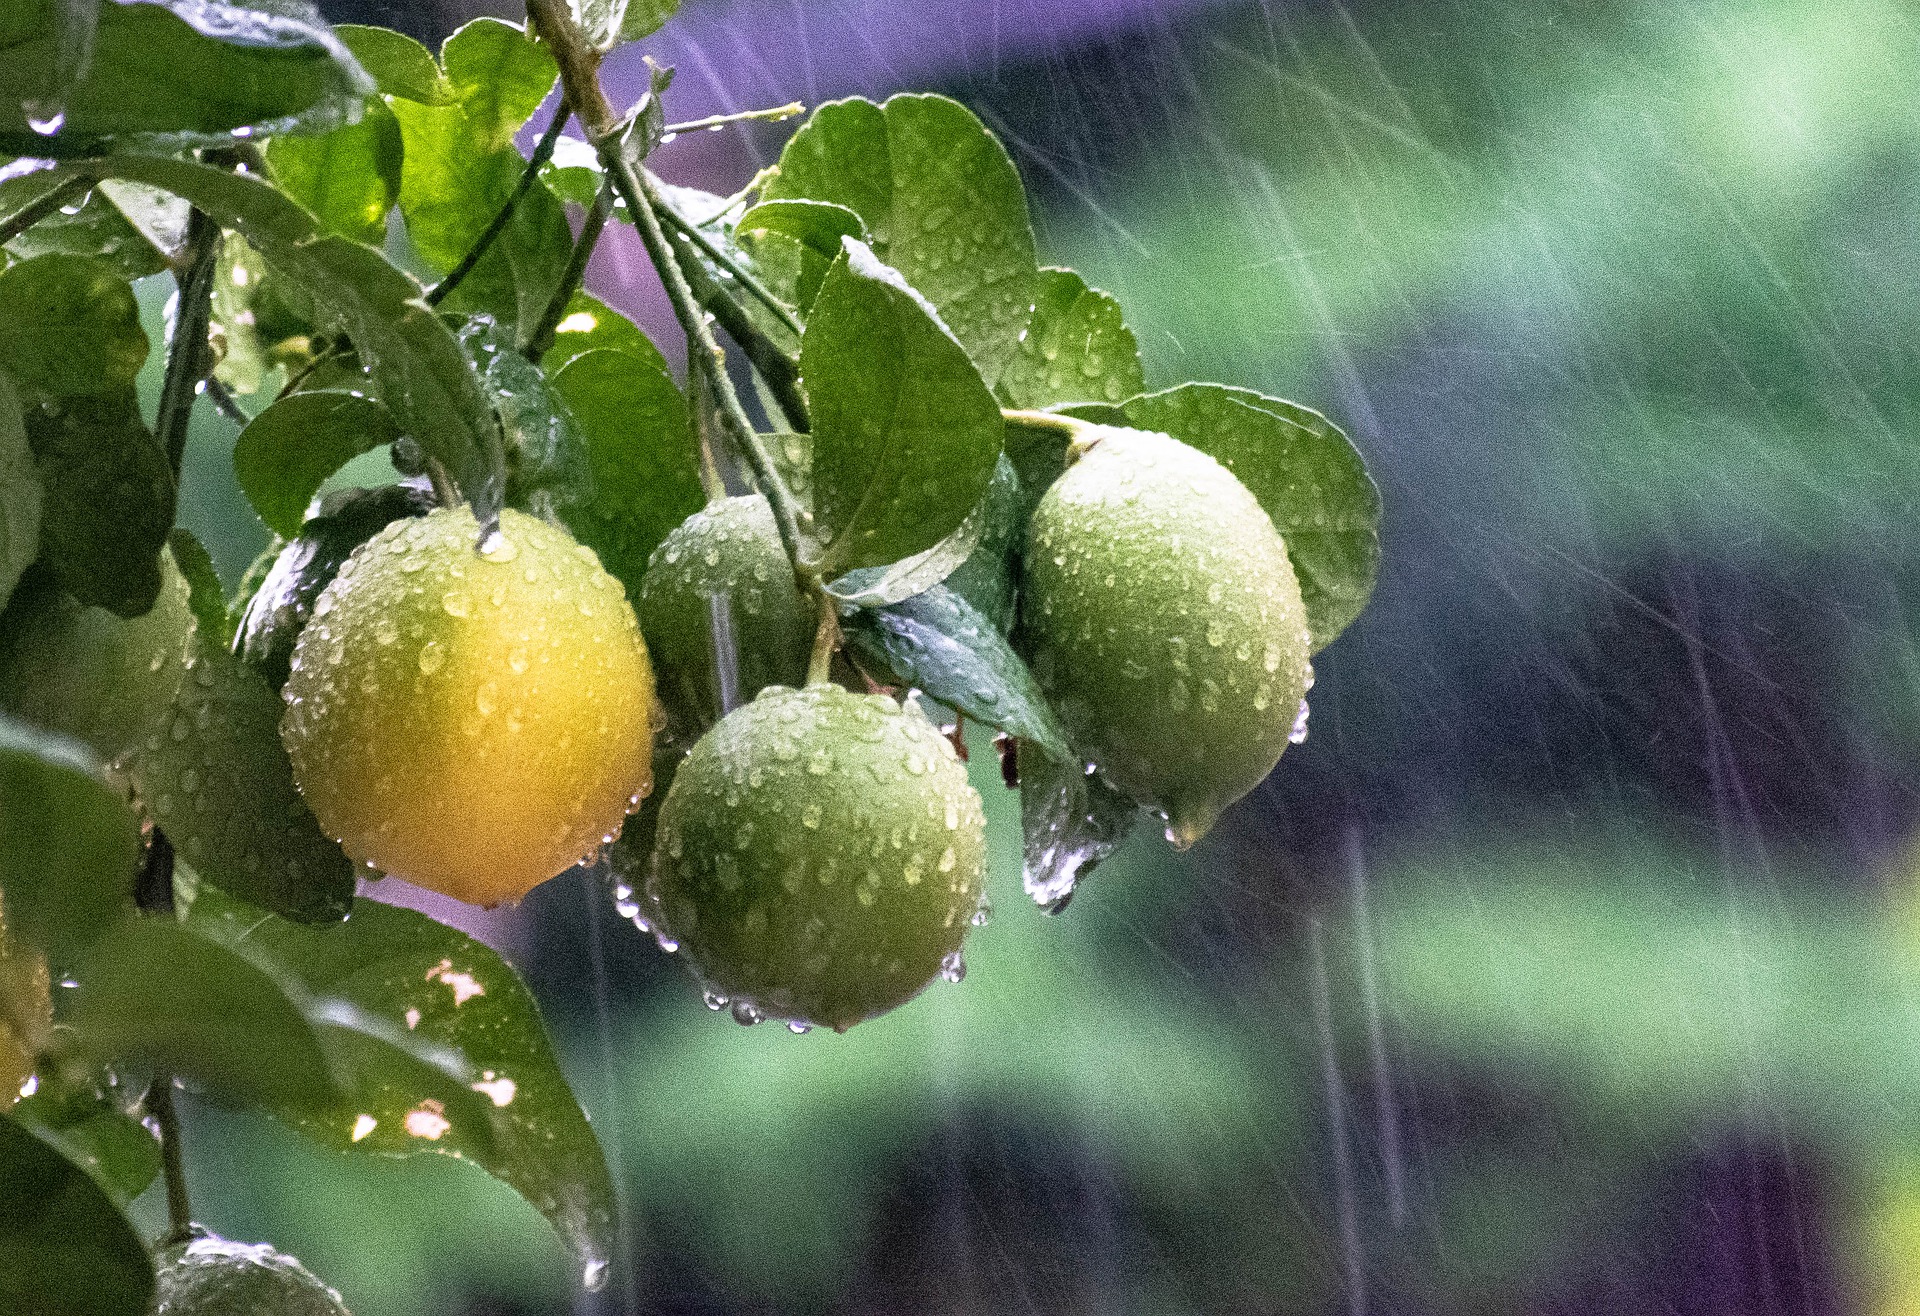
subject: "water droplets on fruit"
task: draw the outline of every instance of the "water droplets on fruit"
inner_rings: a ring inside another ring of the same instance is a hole
[[[955,950],[942,957],[940,964],[940,976],[945,982],[958,983],[965,979],[967,967],[961,951]]]

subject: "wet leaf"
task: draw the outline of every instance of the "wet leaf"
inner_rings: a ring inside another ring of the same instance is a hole
[[[59,399],[27,413],[27,430],[43,490],[40,561],[67,591],[84,603],[100,605],[126,618],[139,617],[152,607],[163,583],[159,554],[175,518],[175,486],[166,455],[141,419],[132,387],[117,392]]]
[[[158,1139],[116,1099],[116,1089],[99,1089],[91,1082],[71,1086],[63,1081],[60,1064],[43,1066],[35,1094],[16,1103],[8,1116],[32,1131],[89,1174],[119,1206],[125,1207],[152,1185],[162,1169]]]
[[[991,621],[950,590],[939,585],[891,607],[850,612],[842,625],[855,651],[883,665],[905,685],[915,686],[977,722],[1031,741],[1063,759],[1069,754],[1063,729],[1026,668]]]
[[[279,399],[255,417],[234,443],[234,472],[251,505],[270,529],[289,539],[299,534],[307,507],[323,483],[351,458],[394,440],[401,433],[386,405],[355,391],[330,389],[298,392]]]
[[[70,203],[42,219],[7,243],[4,253],[22,261],[51,253],[101,258],[123,278],[135,279],[165,270],[166,259],[100,188],[95,187],[76,205]],[[50,168],[15,176],[0,183],[0,214],[13,215],[59,184],[63,176]]]
[[[1319,413],[1297,404],[1225,385],[1193,383],[1132,400],[1123,409],[1131,426],[1168,433],[1222,462],[1252,492],[1283,537],[1300,583],[1315,651],[1325,647],[1366,607],[1378,572],[1380,499],[1362,458],[1344,434]]]
[[[945,581],[979,546],[985,526],[985,501],[984,497],[953,532],[925,551],[884,567],[862,568],[827,584],[827,591],[843,604],[873,609],[897,603],[924,592]]]
[[[179,260],[185,254],[190,207],[184,202],[163,192],[137,184],[114,180],[104,180],[97,189],[127,221],[143,240],[168,262]]]
[[[25,428],[17,391],[6,373],[0,371],[0,609],[9,601],[22,573],[38,554],[43,493]]]
[[[25,1126],[0,1117],[0,1310],[47,1316],[146,1316],[152,1297],[155,1274],[144,1243],[104,1189],[82,1169]]]
[[[1139,811],[1134,802],[1091,773],[1089,766],[1073,757],[1059,758],[1024,740],[1018,748],[1023,846],[1023,884],[1028,895],[1049,912],[1058,913],[1072,897],[1081,879],[1123,843]]]
[[[547,377],[515,349],[512,341],[487,317],[475,317],[459,334],[463,346],[474,360],[495,411],[501,422],[507,450],[507,504],[548,519],[566,520],[566,508],[593,502],[593,474],[582,437],[566,404],[550,389]]]
[[[574,359],[552,379],[553,388],[571,411],[586,449],[594,488],[593,501],[562,511],[568,529],[598,553],[605,568],[624,584],[629,600],[636,600],[648,557],[669,532],[705,503],[685,398],[664,371],[634,352],[595,349]]]
[[[1018,476],[1009,457],[1003,451],[988,488],[974,514],[980,518],[980,538],[968,558],[944,580],[946,587],[988,618],[1002,635],[1009,632],[1014,622],[1018,557],[1023,549],[1031,505],[1024,501]]]
[[[122,796],[106,784],[97,760],[77,741],[44,733],[0,714],[0,888],[5,890],[7,924],[12,934],[44,951],[55,971],[63,971],[131,905],[131,891],[140,849],[138,822]]]
[[[131,777],[140,807],[169,834],[179,855],[208,881],[244,899],[302,922],[334,922],[346,917],[355,895],[355,873],[343,850],[323,833],[297,788],[278,730],[283,706],[264,676],[206,636],[196,636],[170,717],[132,754]]]
[[[0,272],[0,369],[8,369],[23,386],[50,394],[71,396],[113,392],[131,385],[147,357],[149,346],[128,281],[104,260],[55,253],[24,261]]]
[[[209,335],[218,350],[214,376],[233,393],[250,395],[259,391],[271,366],[268,356],[273,345],[270,306],[271,300],[266,287],[269,271],[265,261],[238,233],[222,233],[210,300]]]
[[[984,493],[1001,449],[1000,410],[963,349],[920,295],[857,240],[843,238],[844,250],[823,283],[802,344],[801,365],[812,409],[813,511],[830,562],[842,570],[889,563],[924,551],[955,530]]]
[[[169,535],[168,544],[175,563],[188,587],[188,605],[199,635],[207,637],[212,644],[223,647],[231,643],[232,635],[223,588],[209,553],[192,532],[183,528],[176,528]]]
[[[556,328],[553,344],[541,361],[541,368],[551,378],[572,360],[590,351],[609,349],[631,352],[665,373],[667,366],[656,345],[632,321],[589,293],[577,289],[572,295]]]
[[[312,136],[280,135],[268,142],[266,154],[272,179],[279,187],[318,218],[321,231],[377,245],[385,240],[387,214],[399,197],[402,169],[402,139],[398,121],[378,101],[368,104],[361,120]]]
[[[384,27],[340,24],[333,31],[373,79],[380,93],[428,105],[447,105],[455,102],[456,94],[430,51],[413,38]]]
[[[790,278],[778,282],[791,284],[789,291],[794,304],[803,311],[811,306],[826,272],[841,251],[841,238],[852,237],[871,244],[871,237],[859,215],[844,207],[827,202],[794,198],[761,202],[741,216],[734,231],[765,264],[770,263],[764,247],[769,234],[788,240],[800,248]]]
[[[859,98],[822,105],[783,149],[778,172],[762,192],[766,201],[800,198],[839,204],[861,217],[872,235],[874,251],[931,302],[991,385],[1015,354],[1028,315],[1036,269],[1033,237],[1020,178],[1004,148],[964,106],[938,95],[897,95],[881,106]]]
[[[441,61],[456,100],[485,149],[498,150],[510,146],[516,132],[550,94],[558,78],[558,68],[549,50],[519,26],[484,16],[471,21],[449,36],[442,47]]]
[[[446,1114],[423,1119],[417,1098],[399,1085],[356,1093],[359,1104],[298,1122],[306,1133],[341,1150],[380,1154],[439,1153],[471,1159],[511,1186],[545,1215],[585,1267],[605,1263],[613,1238],[616,1206],[602,1151],[556,1061],[534,1000],[517,975],[496,953],[467,937],[416,912],[363,900],[348,923],[331,930],[304,929],[204,895],[193,902],[188,922],[216,938],[245,939],[290,968],[308,993],[344,1002],[408,1037],[457,1050],[477,1074],[470,1086],[487,1100],[495,1146],[487,1153],[476,1147],[474,1126]]]
[[[1025,335],[998,383],[1001,396],[1013,407],[1041,409],[1067,403],[1093,401],[1117,405],[1145,391],[1144,374],[1134,334],[1125,324],[1118,303],[1107,293],[1089,288],[1075,271],[1050,267],[1039,272],[1033,291],[1034,313]]]

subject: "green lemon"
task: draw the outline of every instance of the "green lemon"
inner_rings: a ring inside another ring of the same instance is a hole
[[[471,511],[459,507],[392,523],[355,550],[317,600],[293,653],[281,730],[297,783],[324,830],[358,863],[477,905],[514,901],[609,840],[649,788],[654,688],[644,643],[620,584],[567,532],[510,509],[483,546]]]
[[[958,976],[962,943],[983,893],[985,841],[982,805],[951,745],[916,707],[822,683],[798,690],[773,686],[716,724],[681,763],[660,813],[648,899],[663,945],[678,942],[715,995],[735,1003],[736,1014],[844,1029],[907,1001],[938,975]]]
[[[168,550],[161,555],[162,585],[155,605],[142,616],[127,621],[104,608],[80,604],[43,572],[31,572],[0,617],[0,709],[42,728],[68,734],[86,743],[105,761],[111,762],[139,743],[166,712],[182,677],[191,621],[187,585]]]
[[[655,549],[642,582],[638,611],[669,717],[679,730],[698,732],[718,719],[722,707],[713,597],[723,596],[732,626],[736,677],[735,702],[746,702],[770,684],[797,685],[805,679],[816,616],[814,609],[797,587],[767,499],[757,494],[720,500],[688,518]]]
[[[1165,435],[1104,427],[1076,444],[1077,458],[1043,496],[1032,518],[1024,567],[1022,618],[1034,672],[1077,744],[1116,787],[1167,815],[1169,840],[1185,848],[1207,832],[1222,811],[1263,780],[1287,746],[1311,678],[1305,609],[1283,540],[1253,495],[1216,460]]]
[[[320,1281],[297,1260],[265,1244],[250,1245],[230,1242],[212,1235],[164,1250],[157,1259],[154,1316],[350,1316],[339,1294]]]

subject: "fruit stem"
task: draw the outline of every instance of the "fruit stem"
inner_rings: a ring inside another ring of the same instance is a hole
[[[83,197],[96,183],[92,177],[82,174],[69,178],[4,220],[0,220],[0,247],[12,241],[41,220],[46,218],[69,203]]]
[[[569,96],[563,95],[555,108],[552,118],[521,173],[512,192],[479,237],[454,269],[424,295],[427,305],[437,306],[469,275],[510,222],[518,205],[536,182],[540,169],[550,160],[570,115]]]
[[[520,353],[537,365],[553,344],[556,330],[576,289],[580,286],[588,263],[610,217],[614,202],[612,187],[603,183],[586,215],[563,275],[532,333],[527,336]]]
[[[805,105],[797,100],[784,105],[762,109],[715,115],[687,122],[667,125],[663,134],[670,136],[717,128],[743,122],[756,121],[778,122],[805,112]]]
[[[445,508],[455,508],[461,504],[462,499],[457,487],[446,467],[436,458],[428,456],[425,461],[426,473],[438,505]]]
[[[831,661],[841,642],[841,633],[836,602],[822,587],[816,591],[818,604],[818,623],[809,662],[807,681],[809,685],[827,683],[830,677]]]
[[[156,421],[156,436],[166,453],[176,484],[179,479],[192,409],[202,380],[211,372],[208,332],[216,261],[220,243],[220,226],[198,209],[190,211],[184,264],[178,279],[177,306]]]

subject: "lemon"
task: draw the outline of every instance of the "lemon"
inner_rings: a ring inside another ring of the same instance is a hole
[[[473,514],[463,507],[393,522],[354,551],[318,599],[293,653],[281,730],[298,785],[321,825],[357,863],[477,905],[513,901],[609,840],[649,788],[654,687],[644,644],[621,585],[567,532],[510,509],[484,547]]]
[[[338,1294],[309,1272],[299,1261],[264,1244],[250,1245],[231,1242],[215,1236],[204,1236],[164,1251],[157,1259],[154,1316],[351,1316]]]

